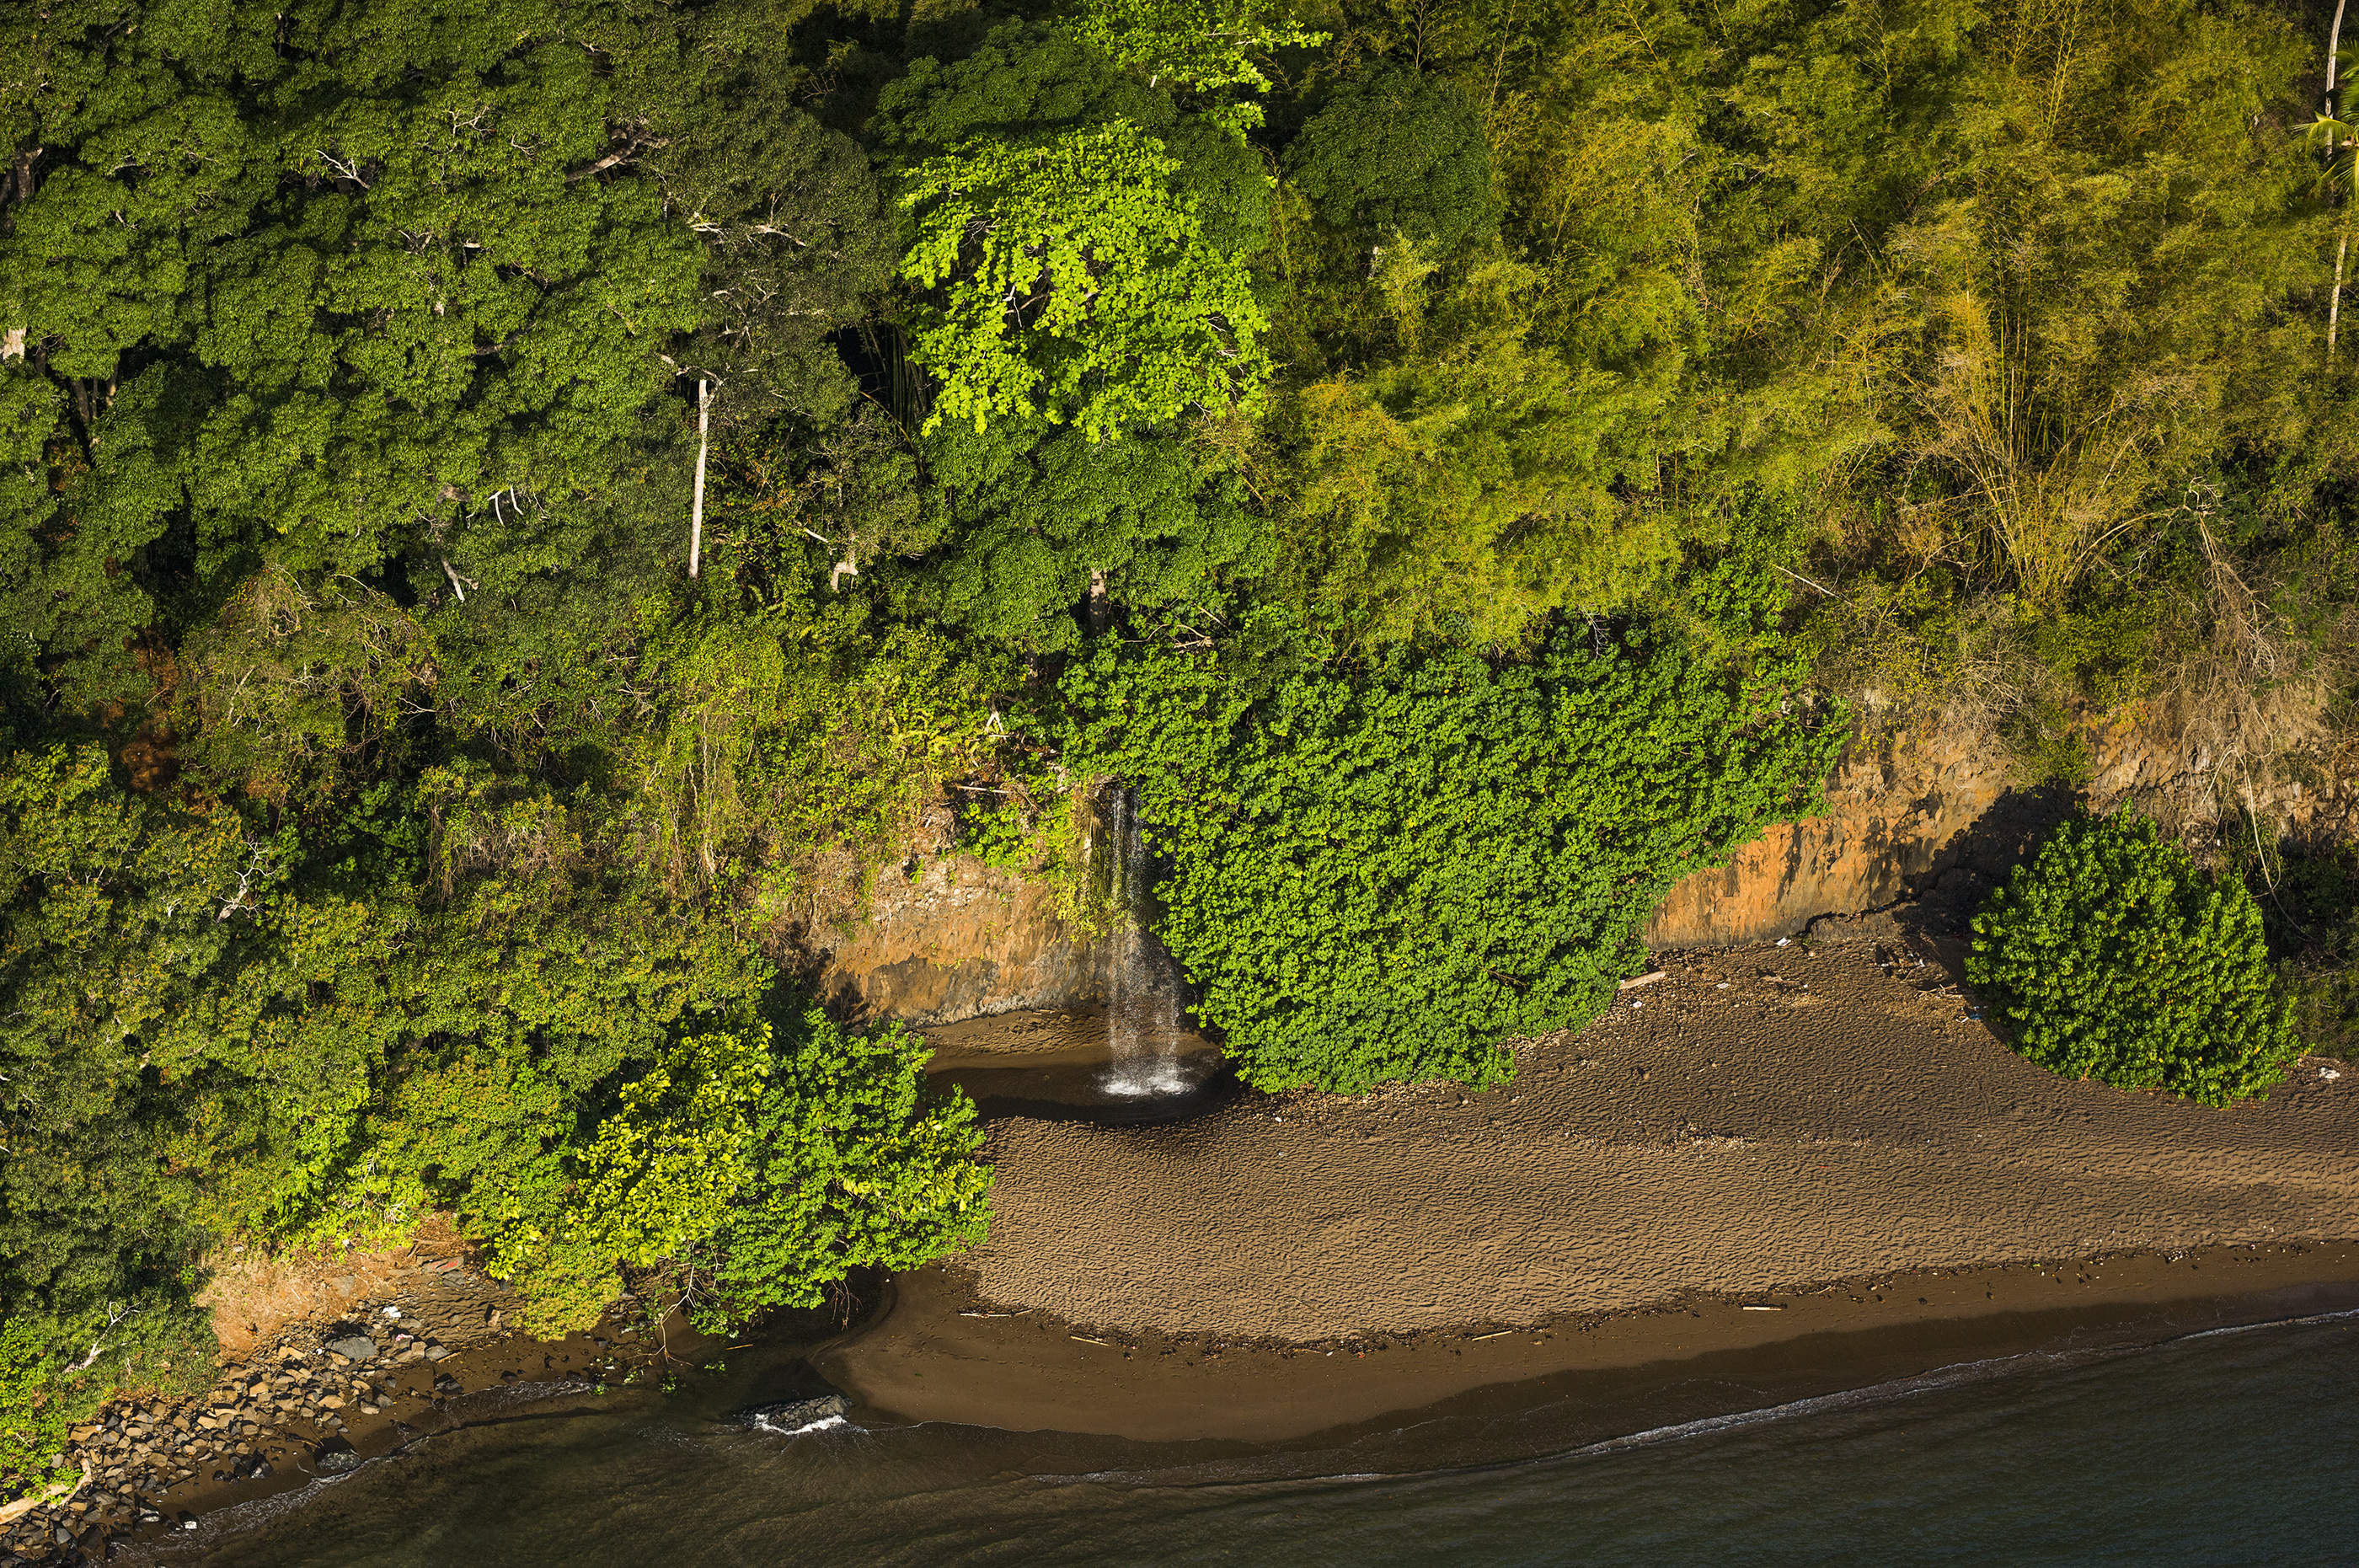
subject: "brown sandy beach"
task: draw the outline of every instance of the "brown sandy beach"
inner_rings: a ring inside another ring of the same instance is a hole
[[[1358,1421],[1503,1380],[1735,1351],[1915,1324],[1875,1357],[1878,1376],[1901,1376],[1948,1356],[2092,1327],[2158,1338],[2194,1326],[2359,1305],[2359,1247],[2310,1246],[2359,1236],[2359,1074],[2309,1060],[2264,1100],[2224,1111],[2058,1079],[2006,1051],[1932,964],[1920,965],[1884,921],[1843,942],[1683,957],[1589,1029],[1527,1043],[1513,1084],[1482,1094],[1427,1087],[1367,1096],[1248,1096],[1190,1122],[1136,1127],[1011,1117],[994,1124],[997,1217],[989,1245],[948,1269],[905,1279],[899,1308],[828,1356],[825,1369],[864,1399],[908,1416],[1155,1435],[1279,1436]],[[1372,1342],[1393,1345],[1383,1378],[1326,1373]]]

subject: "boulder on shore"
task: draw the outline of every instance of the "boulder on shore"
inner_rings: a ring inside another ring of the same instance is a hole
[[[738,1419],[754,1429],[787,1433],[799,1432],[824,1421],[843,1420],[850,1407],[848,1399],[841,1394],[831,1393],[814,1398],[752,1407],[739,1412]]]
[[[345,1474],[359,1467],[364,1461],[349,1441],[343,1438],[332,1436],[317,1445],[312,1454],[312,1467],[315,1474],[328,1475]]]

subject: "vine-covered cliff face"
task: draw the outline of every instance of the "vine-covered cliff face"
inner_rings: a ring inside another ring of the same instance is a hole
[[[2023,768],[1998,737],[1977,726],[1919,729],[1857,744],[1829,781],[1821,815],[1772,827],[1723,866],[1688,877],[1665,896],[1646,934],[1657,950],[1733,946],[1800,932],[1821,915],[1847,915],[1918,898],[1935,924],[1960,923],[1984,892],[2082,800],[2103,811],[2128,802],[2194,833],[2245,806],[2245,782],[2166,718],[2133,710],[2082,733],[2089,767],[2084,789],[2025,782]],[[890,872],[879,878],[865,919],[844,932],[824,960],[821,992],[842,1015],[929,1025],[1021,1009],[1084,1007],[1103,1003],[1103,954],[1059,919],[1055,889],[962,855],[929,860],[914,880]],[[2254,779],[2249,800],[2271,833],[2307,839],[2349,834],[2359,822],[2359,771],[2323,761]]]

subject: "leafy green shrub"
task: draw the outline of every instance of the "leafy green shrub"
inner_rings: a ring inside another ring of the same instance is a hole
[[[1695,658],[1681,645],[1574,625],[1560,628],[1531,662],[1495,662],[1456,648],[1404,647],[1357,674],[1313,659],[1260,658],[1246,679],[1231,679],[1215,652],[1104,645],[1065,673],[1065,765],[1074,778],[1118,776],[1134,785],[1152,843],[1173,860],[1158,931],[1201,995],[1198,1016],[1220,1029],[1247,1082],[1270,1090],[1308,1083],[1353,1093],[1396,1079],[1500,1083],[1512,1069],[1503,1040],[1587,1022],[1644,958],[1638,932],[1665,887],[1783,817],[1809,808],[1847,732],[1839,712],[1804,713],[1775,681]]]
[[[2061,825],[2031,863],[2018,866],[1974,920],[1967,979],[1987,997],[2019,1052],[2058,1073],[2139,1089],[2158,1088],[2221,1106],[2267,1089],[2300,1049],[2291,1023],[2291,1003],[2275,985],[2258,909],[2240,881],[2208,877],[2150,821],[2125,812],[2107,819],[2084,818]]]
[[[991,1171],[973,1158],[983,1141],[973,1104],[958,1092],[937,1098],[923,1086],[926,1042],[895,1025],[864,1036],[842,1033],[816,1007],[801,1007],[742,1030],[677,1040],[611,1098],[597,1120],[549,1097],[537,1124],[498,1129],[485,1116],[500,1100],[466,1094],[479,1080],[462,1073],[415,1080],[393,1113],[387,1160],[438,1171],[455,1154],[470,1180],[450,1191],[470,1234],[484,1242],[495,1275],[515,1279],[527,1296],[521,1323],[551,1334],[592,1324],[622,1288],[625,1271],[669,1270],[696,1321],[719,1332],[775,1308],[818,1306],[825,1288],[859,1269],[905,1269],[984,1239]]]

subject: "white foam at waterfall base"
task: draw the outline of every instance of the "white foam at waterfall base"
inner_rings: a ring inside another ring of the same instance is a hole
[[[1123,1098],[1186,1094],[1197,1086],[1180,1052],[1179,978],[1169,957],[1147,930],[1152,910],[1152,889],[1147,842],[1137,825],[1134,802],[1127,789],[1115,792],[1111,811],[1109,909],[1113,929],[1110,934],[1107,1024],[1110,1063],[1101,1086],[1107,1094]]]

